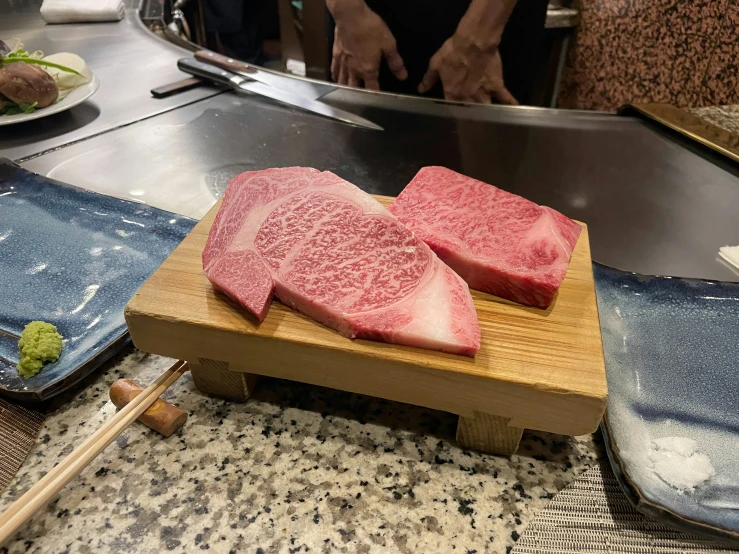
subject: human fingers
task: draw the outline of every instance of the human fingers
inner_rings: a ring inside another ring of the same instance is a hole
[[[341,53],[339,43],[338,29],[335,29],[334,37],[334,41],[332,51],[332,57],[330,69],[331,77],[334,82],[338,82],[339,72],[339,68]]]
[[[339,67],[338,56],[333,54],[331,63],[330,70],[331,77],[334,82],[338,82],[338,75]]]
[[[396,41],[393,39],[382,51],[385,58],[391,71],[396,78],[403,81],[409,76],[402,57],[398,54]]]
[[[363,76],[364,84],[365,86],[364,89],[380,91],[379,78],[379,71],[376,69],[370,71],[366,71]]]
[[[418,87],[418,91],[422,94],[429,91],[436,83],[439,79],[439,75],[438,70],[430,65],[427,71]]]
[[[354,71],[349,70],[348,73],[348,85],[351,87],[358,88],[361,86],[360,81],[357,75]]]
[[[444,96],[445,100],[460,102],[475,102],[474,98],[459,93],[453,90],[449,90],[445,88],[444,91]]]
[[[474,102],[482,104],[490,104],[491,102],[491,95],[483,91],[478,91],[474,96]]]
[[[346,60],[342,57],[339,63],[339,77],[337,83],[341,85],[348,85],[348,70]]]
[[[365,85],[364,89],[378,91],[380,90],[379,80],[377,78],[373,79],[368,79],[366,77],[364,81]]]
[[[496,98],[501,104],[512,105],[517,105],[519,104],[515,97],[509,92],[505,86],[503,86],[496,90],[492,92],[492,96]]]

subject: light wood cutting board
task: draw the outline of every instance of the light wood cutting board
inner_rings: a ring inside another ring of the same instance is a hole
[[[552,306],[546,310],[526,307],[472,290],[482,333],[481,348],[474,358],[363,340],[352,341],[275,301],[263,323],[257,325],[241,308],[213,288],[202,271],[201,254],[220,203],[216,205],[134,296],[124,313],[135,345],[144,351],[190,361],[196,386],[204,392],[236,400],[246,400],[257,375],[267,375],[380,397],[460,414],[457,439],[465,446],[503,454],[515,452],[522,430],[528,428],[568,435],[584,434],[596,430],[605,408],[607,394],[604,363],[587,228],[583,229],[573,253],[568,273]],[[394,199],[377,197],[386,206]]]

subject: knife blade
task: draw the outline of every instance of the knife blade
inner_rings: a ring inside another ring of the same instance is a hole
[[[178,61],[178,68],[189,74],[207,79],[213,82],[227,86],[237,90],[253,93],[273,99],[277,101],[334,119],[358,126],[376,130],[383,130],[383,128],[366,119],[341,109],[335,108],[319,101],[285,91],[258,81],[251,81],[237,74],[191,58],[183,58]]]
[[[290,91],[305,97],[315,100],[335,90],[337,87],[326,84],[314,83],[295,78],[264,71],[258,67],[236,59],[225,56],[209,50],[205,49],[195,52],[194,57],[201,61],[240,75],[248,79],[259,81],[277,88]]]

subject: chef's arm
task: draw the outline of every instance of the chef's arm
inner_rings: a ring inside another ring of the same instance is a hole
[[[454,35],[448,39],[430,60],[428,69],[418,89],[422,94],[428,91],[441,79],[445,98],[449,100],[484,103],[488,103],[493,100],[506,104],[517,104],[516,100],[504,85],[502,62],[498,48],[506,24],[517,0],[472,0],[470,6],[458,25]]]
[[[364,0],[327,0],[326,3],[327,8],[336,21],[337,20],[356,17],[362,14],[363,10],[368,9]]]
[[[332,55],[331,72],[333,80],[340,84],[358,87],[363,86],[368,89],[379,90],[379,71],[381,60],[384,57],[392,73],[400,80],[407,78],[407,72],[402,59],[397,51],[396,40],[383,20],[365,4],[365,0],[326,0],[326,6],[336,22]]]
[[[455,35],[457,39],[465,42],[467,46],[473,47],[483,52],[495,49],[499,46],[503,31],[517,0],[473,0],[458,26]]]

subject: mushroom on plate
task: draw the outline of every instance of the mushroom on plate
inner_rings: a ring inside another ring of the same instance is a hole
[[[4,65],[0,70],[0,95],[18,104],[25,104],[32,105],[36,102],[36,108],[44,108],[54,103],[59,95],[59,89],[53,78],[45,71],[39,67],[22,62],[15,62]]]

